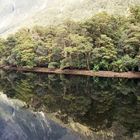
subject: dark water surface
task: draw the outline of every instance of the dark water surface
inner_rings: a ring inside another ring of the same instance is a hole
[[[1,71],[0,76],[0,140],[140,140],[140,79],[130,79],[132,80],[124,79],[100,78],[96,78],[84,76],[71,76],[57,75],[37,74],[27,73],[5,72]],[[26,104],[22,103],[25,102]]]

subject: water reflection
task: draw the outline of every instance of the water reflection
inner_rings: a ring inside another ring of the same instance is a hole
[[[37,111],[42,111],[53,114],[51,117],[60,120],[64,124],[69,126],[74,130],[89,136],[89,139],[98,140],[103,140],[101,139],[110,140],[112,139],[117,140],[136,140],[140,139],[139,131],[140,129],[140,80],[114,79],[98,78],[75,76],[53,75],[23,73],[25,74],[10,72],[11,73],[2,72],[1,75],[0,86],[0,90],[4,92],[7,96],[25,101],[28,105]]]
[[[26,104],[18,100],[8,99],[7,96],[2,93],[0,93],[0,140],[66,140],[64,139],[73,140],[82,140],[82,138],[77,134],[70,132],[70,130],[63,127],[47,118],[44,113],[40,112],[36,113],[29,110],[25,109],[24,108]]]

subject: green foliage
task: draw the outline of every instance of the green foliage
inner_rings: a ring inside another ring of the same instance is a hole
[[[4,42],[4,40],[0,39],[0,65],[2,65],[3,61],[2,63],[3,59],[2,61],[4,54],[3,53],[5,49]]]
[[[100,70],[123,71],[127,71],[131,70],[138,71],[140,68],[140,6],[130,7],[130,13],[129,17],[112,15],[109,15],[105,12],[95,15],[91,18],[81,23],[67,20],[62,24],[58,26],[48,27],[35,26],[33,29],[23,29],[19,30],[16,34],[10,36],[5,40],[0,39],[0,56],[1,60],[0,65],[4,64],[14,66],[22,66],[31,68],[35,66],[48,66],[48,64],[50,68],[60,68],[79,69],[96,70],[94,71]]]
[[[51,62],[50,64],[49,62],[48,68],[53,69],[59,68],[59,63],[55,62]]]
[[[131,57],[135,57],[139,51],[140,47],[140,24],[135,25],[131,24],[129,24],[129,25],[125,27],[124,31],[121,37],[122,41],[122,44],[123,50],[125,54],[129,54]]]
[[[98,47],[99,48],[95,48],[93,51],[93,55],[94,67],[95,67],[94,69],[98,68],[97,67],[97,64],[99,68],[98,69],[106,70],[110,70],[111,63],[115,60],[116,60],[117,56],[117,52],[113,43],[112,44],[112,39],[108,37],[105,35],[101,35],[100,39],[99,37],[98,40],[97,39],[96,43]]]
[[[134,6],[130,8],[131,16],[130,21],[131,19],[131,22],[135,23],[136,22],[140,22],[140,6],[138,5],[139,6]]]
[[[132,58],[128,55],[125,55],[125,56],[118,60],[114,62],[113,61],[112,68],[115,72],[116,71],[124,72],[125,71],[134,71],[137,66],[137,60]]]

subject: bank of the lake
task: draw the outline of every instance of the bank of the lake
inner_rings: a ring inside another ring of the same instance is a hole
[[[67,69],[61,70],[63,69],[52,69],[40,67],[29,68],[19,67],[2,66],[1,66],[0,67],[1,69],[8,70],[20,71],[27,72],[43,73],[54,74],[59,74],[74,75],[83,75],[87,76],[100,77],[106,77],[121,78],[138,78],[139,80],[140,76],[140,72],[131,72],[133,71],[125,72],[121,72],[105,71],[97,71],[97,72],[90,70],[78,70],[74,69],[74,70]]]

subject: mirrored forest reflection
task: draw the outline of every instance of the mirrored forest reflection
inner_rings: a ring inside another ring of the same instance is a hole
[[[7,72],[1,71],[0,78],[0,90],[9,97],[19,99],[26,102],[30,108],[31,107],[37,111],[43,111],[47,113],[54,113],[57,118],[61,120],[65,124],[69,124],[71,120],[78,123],[88,127],[91,130],[95,132],[112,128],[115,123],[116,133],[120,133],[131,138],[133,137],[135,133],[139,134],[140,126],[140,80],[132,79],[102,78],[82,76],[62,75],[32,74],[34,73],[23,73]]]

